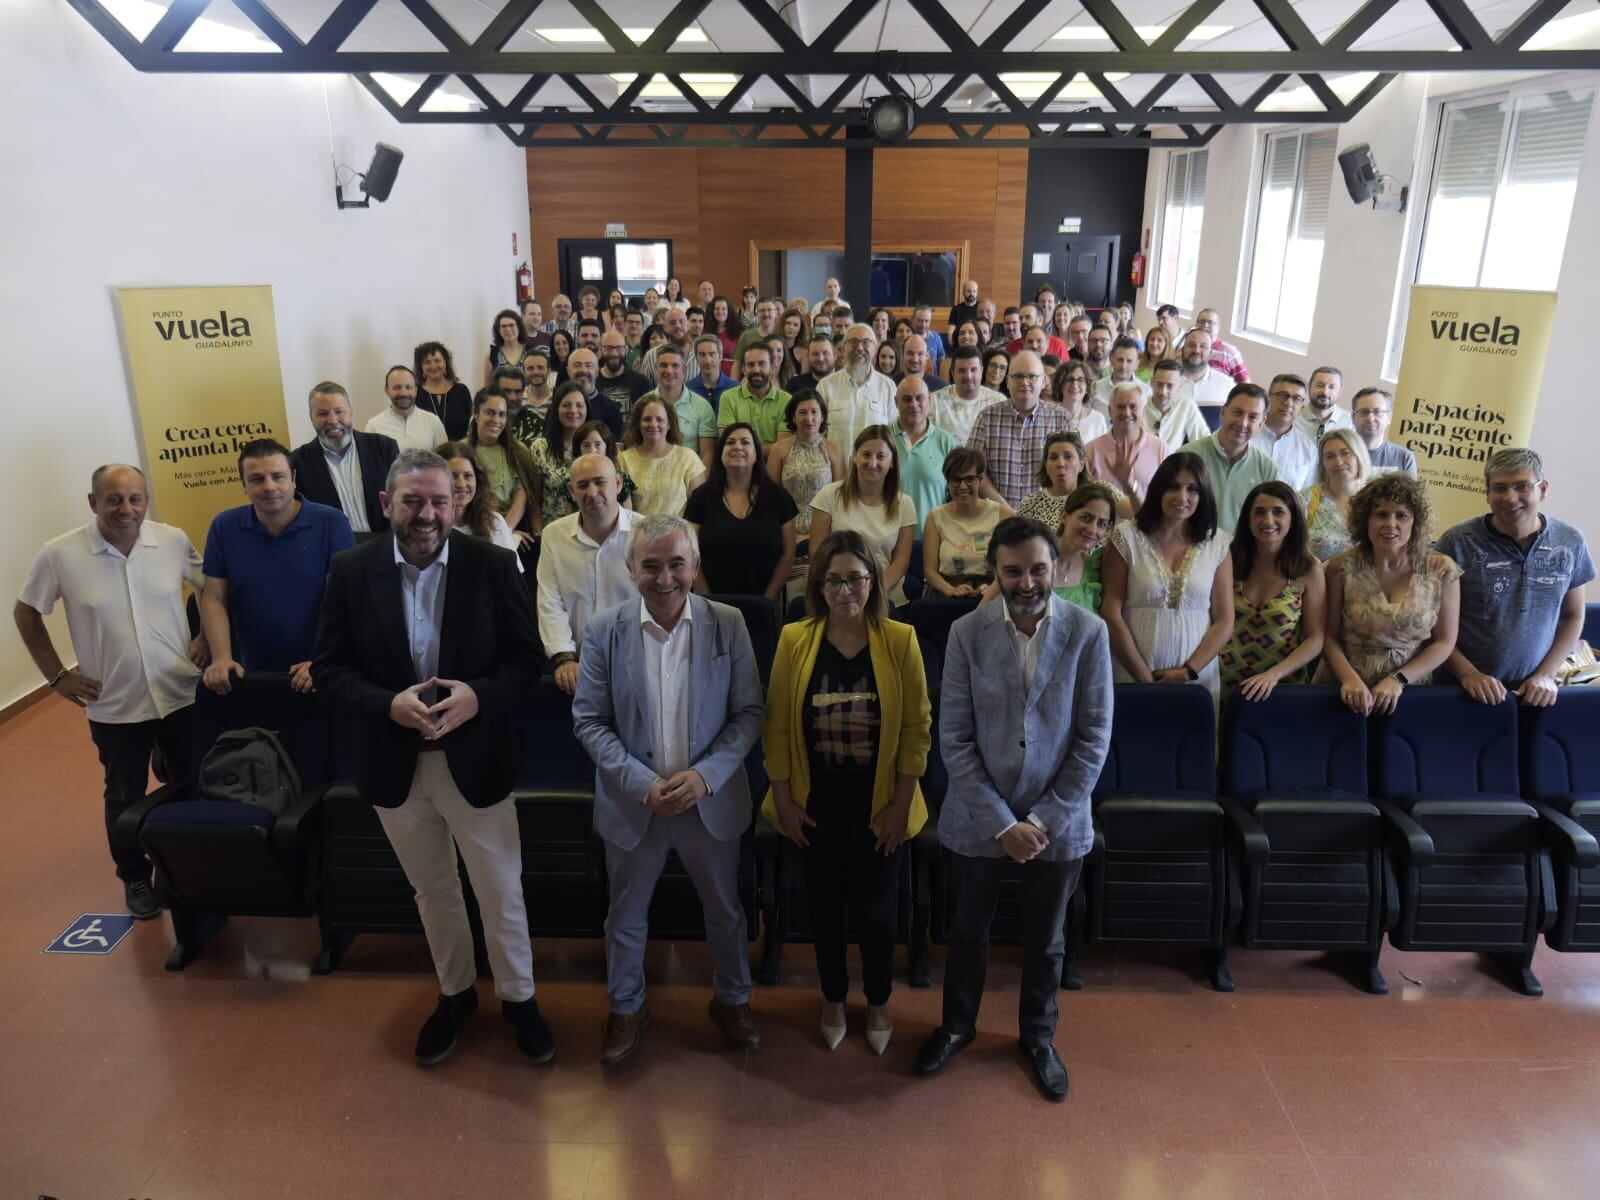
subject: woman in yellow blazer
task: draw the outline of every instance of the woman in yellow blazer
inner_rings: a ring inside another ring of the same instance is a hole
[[[930,706],[920,649],[911,626],[888,620],[881,560],[857,532],[832,533],[811,555],[806,586],[807,619],[783,628],[771,677],[763,741],[771,789],[762,808],[768,819],[802,850],[819,975],[823,994],[822,1035],[831,1050],[845,1037],[847,913],[855,918],[863,964],[863,984],[869,1006],[867,1043],[882,1055],[893,1031],[888,1005],[891,988],[900,846],[927,822],[927,808],[917,783],[925,769],[930,742]]]

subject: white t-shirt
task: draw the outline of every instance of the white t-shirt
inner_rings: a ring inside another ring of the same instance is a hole
[[[364,432],[384,435],[394,439],[402,452],[408,449],[432,451],[449,440],[442,422],[438,416],[425,410],[413,408],[404,419],[391,406],[368,421]]]
[[[1230,376],[1208,365],[1205,376],[1197,381],[1192,381],[1185,376],[1180,376],[1176,391],[1177,395],[1191,397],[1198,407],[1219,407],[1226,403],[1228,395],[1237,382]]]
[[[146,519],[128,557],[107,543],[94,522],[48,541],[38,553],[18,598],[42,614],[51,613],[58,598],[64,601],[71,640],[82,674],[101,683],[100,698],[87,704],[88,719],[107,724],[129,724],[163,718],[193,703],[200,670],[188,660],[190,638],[182,588],[185,580],[197,591],[203,584],[202,559],[183,530]]]
[[[903,491],[899,494],[896,510],[890,511],[883,504],[869,505],[858,501],[846,507],[843,502],[844,480],[828,484],[818,491],[811,503],[813,514],[820,511],[830,515],[832,532],[853,531],[861,535],[870,547],[878,553],[881,566],[886,569],[892,558],[902,528],[917,525],[915,504]],[[895,603],[904,603],[903,587],[897,583],[889,598]]]

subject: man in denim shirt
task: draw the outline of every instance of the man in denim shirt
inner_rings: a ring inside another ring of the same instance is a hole
[[[1529,448],[1509,448],[1492,453],[1484,467],[1490,513],[1456,524],[1441,537],[1436,547],[1462,567],[1460,628],[1457,645],[1445,665],[1474,699],[1486,704],[1501,703],[1509,690],[1529,706],[1542,707],[1556,703],[1555,671],[1575,645],[1585,617],[1584,585],[1595,577],[1595,567],[1582,534],[1575,527],[1539,512],[1548,490],[1541,457]]]

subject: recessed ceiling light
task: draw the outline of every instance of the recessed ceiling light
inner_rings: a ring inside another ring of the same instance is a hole
[[[1072,41],[1111,41],[1109,34],[1099,26],[1091,24],[1067,25],[1053,34],[1051,40]],[[1224,25],[1198,25],[1186,36],[1185,41],[1208,40],[1232,31],[1233,27]],[[1135,32],[1147,42],[1152,42],[1166,32],[1169,27],[1164,25],[1134,26]]]
[[[591,27],[553,27],[549,28],[539,28],[534,31],[539,37],[556,44],[602,44],[606,40],[600,31]],[[655,31],[653,27],[623,27],[623,33],[636,44],[643,44]],[[676,40],[680,42],[707,42],[708,38],[704,31],[696,25],[691,25],[681,32]]]

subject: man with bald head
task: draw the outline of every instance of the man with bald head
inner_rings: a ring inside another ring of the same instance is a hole
[[[1070,416],[1063,406],[1043,397],[1046,386],[1045,371],[1041,358],[1033,351],[1021,350],[1010,362],[1007,382],[1010,398],[982,409],[975,420],[966,444],[984,452],[989,468],[982,488],[986,498],[1002,500],[1014,510],[1037,485],[1037,478],[1043,455],[1044,443],[1049,434],[1072,429]]]
[[[930,395],[943,386],[943,381],[934,374],[926,340],[918,334],[913,333],[905,338],[901,346],[902,368],[902,380],[909,378],[918,378],[924,382]]]
[[[572,695],[579,676],[578,653],[589,617],[635,595],[625,551],[635,514],[620,507],[620,481],[613,463],[604,455],[581,455],[572,465],[567,486],[576,510],[545,525],[537,571],[537,606],[539,633],[558,685]]]
[[[602,420],[611,430],[614,437],[620,440],[623,428],[623,422],[621,410],[614,401],[601,390],[600,363],[595,351],[587,349],[576,349],[568,356],[567,373],[569,379],[579,384],[584,394],[588,409],[589,420]]]
[[[897,415],[893,430],[897,453],[898,487],[913,500],[916,511],[916,537],[921,537],[923,524],[929,511],[945,502],[946,485],[943,468],[946,456],[960,444],[947,430],[936,425],[930,419],[931,397],[927,381],[919,376],[911,375],[902,380],[896,390]]]
[[[838,448],[847,464],[854,452],[854,440],[861,430],[871,425],[893,423],[896,413],[894,381],[874,368],[877,341],[870,325],[856,323],[848,327],[840,347],[842,357],[838,369],[819,383],[816,390],[826,406],[828,423],[826,437]]]
[[[201,558],[182,529],[146,520],[149,496],[145,478],[137,466],[111,463],[94,471],[87,501],[93,521],[47,542],[37,554],[14,608],[14,620],[27,650],[52,691],[84,709],[104,773],[104,812],[108,841],[129,912],[138,919],[155,918],[161,909],[150,885],[150,866],[135,837],[120,838],[115,826],[123,811],[145,797],[153,748],[160,745],[171,776],[185,781],[192,761],[192,703],[206,652],[203,638],[191,642],[184,607],[183,584],[199,592],[203,583]],[[68,669],[57,653],[43,619],[62,600],[77,666]]]

